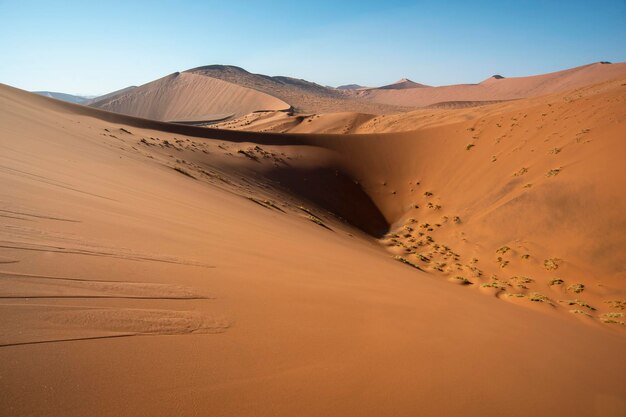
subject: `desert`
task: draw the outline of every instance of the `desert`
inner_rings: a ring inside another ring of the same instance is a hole
[[[337,88],[290,76],[263,75],[235,65],[215,64],[185,68],[93,97],[0,85],[0,416],[578,416],[617,417],[626,415],[626,217],[626,141],[626,62],[600,62],[527,76],[497,75],[473,84],[432,85],[405,78],[373,88],[358,79]]]

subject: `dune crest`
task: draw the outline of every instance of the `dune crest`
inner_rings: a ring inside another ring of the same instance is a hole
[[[163,121],[195,123],[209,122],[235,116],[239,116],[256,111],[279,110],[288,110],[290,105],[272,96],[213,78],[189,73],[176,73],[133,89],[119,93],[91,104],[92,107],[139,117]]]
[[[358,91],[358,97],[365,100],[392,105],[412,107],[423,107],[443,102],[460,101],[483,101],[508,100],[533,97],[570,90],[591,84],[626,76],[626,63],[606,64],[602,62],[551,73],[525,77],[511,77],[493,76],[478,84],[464,84],[425,88],[413,88],[391,89],[387,87]]]

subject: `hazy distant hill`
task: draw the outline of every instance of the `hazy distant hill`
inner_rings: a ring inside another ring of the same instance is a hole
[[[368,88],[367,87],[356,84],[347,84],[345,85],[341,85],[337,87],[336,88],[336,89],[341,90],[356,90],[364,88]]]
[[[79,104],[83,104],[91,99],[88,97],[73,95],[64,93],[47,91],[34,91],[34,93],[44,96],[54,98],[60,100]]]

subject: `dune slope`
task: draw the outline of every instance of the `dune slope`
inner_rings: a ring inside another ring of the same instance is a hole
[[[1,189],[0,306],[0,409],[3,415],[116,416],[220,415],[483,416],[620,416],[626,410],[623,354],[626,342],[618,327],[533,301],[507,302],[468,286],[454,285],[416,260],[409,261],[425,271],[393,259],[373,238],[403,225],[415,202],[424,207],[424,220],[435,211],[414,197],[430,189],[446,215],[460,214],[463,233],[448,233],[486,249],[517,239],[526,219],[505,227],[506,220],[529,209],[509,193],[518,155],[545,150],[520,141],[515,132],[532,129],[545,111],[553,118],[573,117],[564,136],[534,141],[546,147],[560,146],[564,149],[549,167],[564,167],[554,187],[542,180],[545,166],[529,166],[537,194],[532,210],[553,209],[582,177],[593,174],[618,176],[615,183],[604,183],[592,197],[602,209],[624,177],[602,159],[619,144],[616,137],[623,127],[623,86],[611,86],[540,105],[527,116],[502,112],[468,129],[471,119],[406,134],[344,135],[283,135],[205,129],[154,122],[67,104],[0,85],[0,177]],[[581,142],[570,136],[583,116],[594,123]],[[570,227],[545,231],[538,223],[530,241],[556,232],[555,239],[565,237]],[[624,201],[619,201],[592,224],[600,226],[615,218]],[[554,255],[573,265],[577,263],[567,248]],[[507,139],[493,144],[495,129],[506,129]],[[474,148],[466,152],[466,135],[479,135]],[[478,186],[476,176],[505,174]],[[488,160],[495,146],[502,145],[497,164]],[[591,160],[582,162],[576,146],[584,147]],[[447,232],[428,233],[442,243]],[[474,253],[458,248],[464,262]],[[487,222],[484,217],[492,212],[499,221]]]
[[[212,78],[190,73],[175,73],[163,78],[129,90],[125,89],[121,93],[110,96],[91,104],[92,107],[124,114],[164,121],[191,122],[197,122],[217,120],[233,116],[238,116],[260,110],[289,110],[290,105],[270,95]]]

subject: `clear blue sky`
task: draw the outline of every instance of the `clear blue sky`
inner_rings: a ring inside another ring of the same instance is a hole
[[[48,90],[82,94],[98,94],[150,81],[173,72],[214,63],[238,65],[256,73],[294,76],[327,85],[347,84],[380,85],[405,77],[431,85],[477,82],[495,73],[510,76],[530,75],[558,70],[603,60],[615,62],[626,61],[626,0],[602,1],[409,1],[183,1],[50,1],[0,0],[0,82],[29,90]]]

